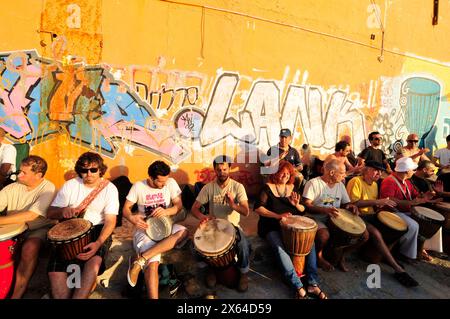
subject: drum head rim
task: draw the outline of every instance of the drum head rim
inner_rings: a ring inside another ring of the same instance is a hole
[[[210,221],[214,221],[221,223],[225,223],[229,228],[235,230],[231,232],[231,237],[229,241],[224,247],[219,250],[214,251],[210,251],[202,250],[202,249],[198,247],[199,239],[197,239],[202,237],[200,232],[203,230],[198,227],[194,234],[193,242],[194,242],[194,249],[203,255],[212,257],[216,256],[221,253],[229,250],[231,246],[235,244],[237,239],[236,234],[236,232],[233,224],[227,220],[223,219],[216,218],[216,219]],[[209,220],[208,223],[210,222]]]
[[[317,222],[313,219],[306,216],[295,215],[288,217],[284,217],[280,219],[280,223],[281,227],[285,227],[285,228],[294,230],[295,231],[311,231],[316,228],[318,228],[318,226]],[[305,219],[312,222],[312,223],[311,227],[307,228],[294,228],[292,225],[294,224],[289,224],[283,223],[283,221],[288,219],[289,218],[297,218],[300,217],[302,218],[299,220]]]
[[[86,233],[91,231],[94,226],[93,225],[90,221],[85,219],[79,218],[73,218],[75,219],[71,219],[63,221],[58,223],[48,230],[47,235],[48,240],[52,242],[70,242],[81,236]],[[62,235],[56,236],[52,235],[52,232],[59,228],[64,227],[64,223],[69,222],[73,223],[75,221],[79,222],[82,221],[86,225],[84,226],[89,226],[82,232],[75,236],[67,238],[63,238],[59,237]]]
[[[363,219],[359,216],[353,214],[349,211],[345,209],[338,208],[338,209],[340,213],[344,212],[344,216],[346,213],[349,217],[350,215],[356,223],[357,226],[361,226],[362,230],[360,233],[358,229],[358,232],[354,231],[350,231],[347,229],[342,229],[335,221],[339,220],[338,217],[330,217],[329,220],[333,225],[343,231],[352,236],[359,236],[363,234],[366,230],[366,225]]]
[[[28,229],[28,225],[25,223],[13,223],[15,224],[10,224],[0,225],[0,231],[2,228],[10,231],[7,234],[0,232],[0,241],[4,241],[15,237],[26,231]]]
[[[408,229],[408,225],[401,217],[394,213],[389,211],[381,211],[377,213],[377,220],[385,226],[393,230],[401,232],[406,232]],[[380,214],[384,215],[388,212],[388,216],[393,216],[393,218],[401,223],[401,224],[405,227],[401,229],[395,228],[393,228],[392,225],[386,223],[385,220],[381,219],[380,218]]]
[[[428,221],[436,224],[440,224],[445,222],[445,217],[440,213],[432,209],[425,207],[420,206],[416,207],[413,207],[411,210],[411,214],[415,216],[420,219]],[[440,217],[439,221],[438,219],[431,218],[431,217],[420,213],[420,210],[425,210],[423,211],[428,212],[432,212],[431,216],[432,215],[438,216]],[[419,208],[421,209],[419,210],[416,209]]]
[[[163,217],[152,218],[148,218],[146,221],[147,225],[149,226],[145,231],[148,237],[152,240],[156,242],[158,242],[166,238],[172,234],[173,224],[168,216],[161,216]],[[154,238],[154,237],[150,230],[151,224],[150,224],[152,220],[157,221],[155,222],[160,222],[164,225],[166,232],[161,236],[163,237]]]

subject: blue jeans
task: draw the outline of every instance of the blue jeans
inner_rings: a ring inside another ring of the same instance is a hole
[[[243,233],[242,229],[235,227],[237,228],[239,232],[240,240],[237,244],[237,265],[239,268],[241,273],[247,273],[249,270],[251,247],[249,242],[245,236],[244,231]]]
[[[283,271],[284,276],[295,289],[299,289],[303,287],[303,284],[297,274],[291,259],[290,255],[285,251],[280,232],[278,231],[271,231],[266,235],[266,239],[269,243]],[[309,285],[318,285],[318,280],[317,265],[316,256],[315,245],[313,244],[311,251],[306,257],[305,264],[306,279]]]

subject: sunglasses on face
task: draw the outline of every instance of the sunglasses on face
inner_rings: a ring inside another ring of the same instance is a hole
[[[97,173],[99,169],[100,168],[96,167],[94,168],[81,168],[79,169],[80,173],[84,174],[88,173],[89,170],[92,173]]]
[[[417,143],[420,141],[416,140],[409,140],[407,142],[413,143]]]
[[[373,138],[373,140],[381,141],[382,139],[382,137],[377,137]]]

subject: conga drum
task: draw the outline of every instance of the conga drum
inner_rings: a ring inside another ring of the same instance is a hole
[[[357,243],[365,231],[366,230],[366,226],[362,218],[356,215],[345,209],[337,208],[339,211],[339,215],[336,217],[332,217],[328,219],[327,225],[329,230],[330,236],[329,242],[330,246],[337,247],[353,246]]]
[[[429,239],[435,235],[441,226],[442,227],[444,224],[445,220],[444,216],[433,210],[429,208],[418,206],[413,206],[411,209],[411,216],[419,225],[419,234],[425,238]]]
[[[376,214],[376,218],[373,220],[372,225],[378,229],[381,234],[386,245],[391,249],[396,243],[408,230],[408,226],[406,222],[399,216],[392,212],[386,211],[380,211]],[[361,249],[361,253],[364,259],[365,259],[372,263],[379,263],[383,257],[374,244],[370,239]]]
[[[164,217],[151,217],[146,220],[146,222],[148,226],[146,230],[146,233],[150,239],[157,242],[162,240],[167,237],[171,235],[172,231],[172,226],[173,224],[171,218],[167,216],[162,216]]]
[[[237,269],[234,265],[237,252],[236,247],[238,241],[236,228],[231,223],[223,219],[212,219],[198,227],[194,235],[194,248],[205,261],[205,262],[211,266],[216,274],[218,281],[231,288],[235,287],[237,285],[239,276]]]
[[[84,247],[93,241],[93,231],[94,227],[90,221],[80,218],[73,218],[59,223],[52,227],[47,233],[47,238],[54,248],[57,254],[64,260],[74,260],[78,254],[84,252]]]
[[[440,202],[433,205],[433,209],[443,215],[445,220],[443,226],[442,225],[443,229],[445,229],[450,230],[450,203],[446,202]]]
[[[282,239],[287,252],[291,255],[294,267],[300,277],[303,273],[305,265],[305,258],[310,252],[314,243],[314,240],[318,227],[317,223],[311,218],[295,215],[297,216],[283,217],[280,221]]]
[[[16,237],[27,229],[27,226],[24,222],[19,224],[14,224],[0,225],[0,299],[4,299],[8,296],[13,282],[14,276],[14,249],[17,241]]]

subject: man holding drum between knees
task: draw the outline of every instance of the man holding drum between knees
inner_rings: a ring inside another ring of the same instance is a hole
[[[345,165],[334,158],[324,163],[324,174],[308,181],[305,186],[303,194],[304,204],[307,210],[306,216],[315,219],[318,225],[318,229],[315,240],[318,266],[327,271],[333,270],[334,267],[324,258],[323,253],[325,246],[329,243],[330,233],[326,224],[331,217],[337,217],[340,215],[338,208],[342,208],[348,210],[358,216],[358,208],[351,203],[344,185],[342,182],[346,175]],[[344,248],[333,249],[333,253],[337,254],[337,258],[336,262],[342,271],[348,271],[344,261],[344,254],[350,250],[356,248],[364,243],[368,238],[367,230],[365,230],[355,245],[348,246]]]
[[[231,160],[228,156],[222,155],[215,158],[213,162],[213,166],[216,174],[216,179],[205,185],[201,190],[196,200],[191,209],[194,216],[200,219],[200,225],[215,217],[227,220],[233,224],[239,232],[240,241],[237,244],[237,255],[238,259],[237,264],[240,269],[240,277],[238,287],[238,291],[243,292],[248,289],[248,280],[250,245],[239,225],[240,215],[249,216],[249,211],[248,200],[244,186],[229,177],[229,173],[231,164]],[[211,288],[215,286],[216,280],[214,272],[209,267],[206,279],[207,281],[207,286]],[[209,211],[212,216],[206,216],[201,213],[200,207],[209,202]]]
[[[419,226],[417,222],[410,217],[410,213],[412,206],[414,206],[430,202],[432,197],[431,193],[427,193],[421,196],[413,186],[410,180],[418,166],[410,157],[403,157],[398,159],[393,173],[383,180],[380,191],[380,198],[389,198],[397,203],[398,214],[408,225],[408,232],[399,239],[399,251],[401,255],[406,261],[417,259],[417,250],[419,230]]]
[[[92,152],[86,152],[79,157],[75,165],[75,170],[78,176],[64,183],[62,187],[58,192],[48,211],[48,217],[62,221],[63,219],[82,218],[90,222],[93,226],[93,241],[83,247],[83,252],[78,254],[74,260],[65,260],[53,249],[47,269],[50,281],[52,296],[56,299],[86,299],[95,285],[98,273],[105,270],[104,260],[112,242],[112,233],[114,229],[119,208],[118,190],[115,186],[103,177],[107,169],[101,156]],[[68,272],[71,266],[82,266],[80,287],[70,287],[68,281]]]
[[[123,216],[136,226],[133,240],[134,248],[138,256],[135,260],[131,262],[128,270],[127,277],[129,284],[133,287],[136,285],[140,271],[144,269],[145,281],[147,288],[149,299],[159,299],[158,289],[159,285],[158,270],[159,263],[161,259],[161,254],[170,250],[187,238],[188,232],[184,226],[177,224],[172,224],[169,220],[165,225],[171,229],[165,230],[167,236],[159,241],[154,238],[149,238],[150,227],[155,227],[151,222],[153,218],[160,218],[166,220],[170,216],[177,214],[182,208],[181,194],[181,190],[177,183],[173,178],[169,177],[170,171],[170,167],[165,163],[161,161],[155,161],[148,168],[148,179],[136,182],[129,191],[123,210]],[[138,214],[133,215],[131,209],[136,202],[138,206]]]
[[[351,200],[359,209],[360,215],[366,223],[367,229],[370,235],[369,239],[377,251],[395,271],[395,278],[402,284],[408,287],[413,287],[419,284],[410,276],[405,271],[397,262],[392,255],[389,248],[386,244],[381,233],[372,223],[375,223],[376,215],[374,207],[394,207],[398,204],[388,198],[378,199],[378,186],[377,182],[381,175],[381,171],[385,170],[383,165],[375,161],[367,161],[362,171],[362,175],[352,178],[347,185],[347,191]]]
[[[21,298],[25,292],[29,281],[37,265],[39,252],[41,246],[46,239],[46,234],[51,222],[47,218],[47,209],[54,197],[55,193],[55,188],[54,184],[44,178],[47,168],[47,164],[45,160],[39,156],[31,155],[24,159],[21,163],[16,183],[11,184],[7,186],[0,191],[0,211],[6,210],[6,216],[0,216],[0,225],[26,223],[29,229],[20,235],[25,239],[22,245],[21,251],[15,252],[20,255],[20,259],[16,273],[15,286],[11,298]]]

